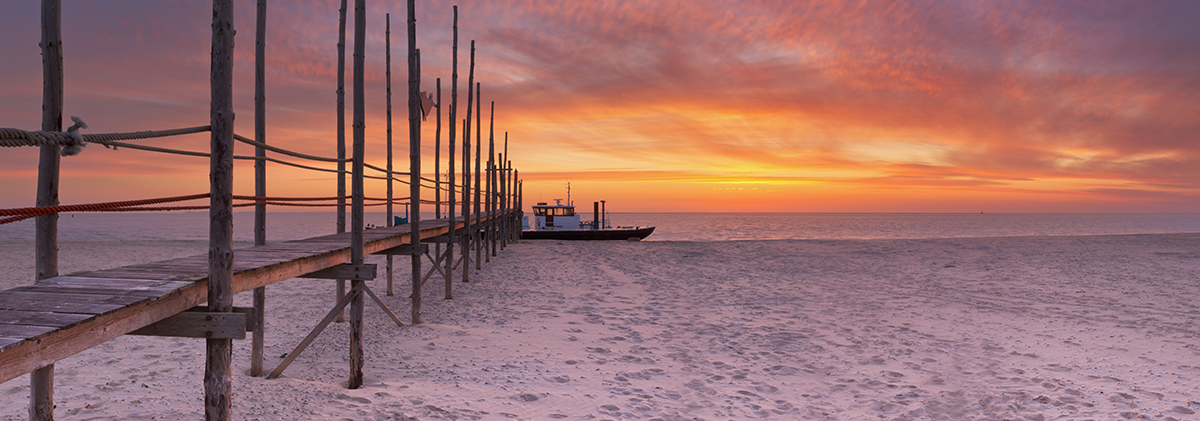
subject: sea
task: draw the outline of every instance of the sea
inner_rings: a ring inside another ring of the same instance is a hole
[[[919,239],[940,238],[1185,233],[1200,233],[1200,213],[1089,213],[1085,214],[1053,213],[1036,214],[1008,213],[969,214],[961,213],[609,213],[609,221],[612,226],[656,226],[656,231],[645,241],[709,241],[811,239]],[[59,215],[59,238],[66,240],[207,240],[207,212],[180,212],[168,213],[146,212],[142,213],[71,213]],[[267,237],[269,241],[285,241],[336,233],[336,214],[331,212],[278,212],[268,214]],[[34,239],[34,222],[30,219],[0,226],[0,240]],[[234,241],[253,242],[253,212],[234,212]],[[365,222],[370,226],[384,226],[387,219],[383,213],[367,213]]]

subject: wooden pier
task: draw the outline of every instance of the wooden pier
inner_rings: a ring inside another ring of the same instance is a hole
[[[45,279],[33,285],[0,291],[0,381],[10,380],[123,335],[135,332],[205,303],[207,294],[208,256],[195,256],[105,270],[78,273]],[[300,240],[282,242],[236,250],[234,260],[233,292],[238,293],[338,266],[350,261],[350,233],[342,233]],[[365,230],[363,249],[367,254],[387,254],[408,246],[411,240],[411,224]],[[245,324],[244,316],[192,326],[189,331],[175,331],[180,336],[225,336],[229,333],[220,329],[224,325]],[[434,240],[450,231],[448,219],[421,221],[421,240]],[[476,224],[508,218],[514,215],[497,213],[491,216],[475,216],[471,221]],[[463,222],[459,221],[456,228],[463,230]]]

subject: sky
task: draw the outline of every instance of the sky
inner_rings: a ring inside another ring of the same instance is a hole
[[[459,5],[458,119],[465,118],[471,41],[476,42],[475,79],[481,83],[485,153],[492,102],[497,149],[508,136],[510,158],[524,183],[525,205],[568,197],[584,208],[601,199],[614,212],[1200,212],[1200,19],[1200,1],[805,1],[511,1],[418,2],[416,13],[423,90],[437,96],[437,77],[442,85],[441,174],[446,174],[454,4]],[[211,2],[204,1],[151,1],[63,0],[66,114],[82,117],[92,134],[208,125]],[[338,1],[270,1],[267,12],[267,143],[310,154],[335,157]],[[62,158],[61,203],[72,204],[206,193],[209,160],[90,145],[78,156]],[[368,1],[366,56],[366,161],[384,167],[386,159],[385,13],[392,13],[393,160],[396,171],[408,171],[405,2]],[[40,11],[37,1],[0,2],[0,127],[39,130],[41,107]],[[235,132],[253,137],[254,1],[236,2]],[[33,206],[36,194],[37,148],[0,148],[0,208]],[[268,193],[273,196],[331,196],[337,191],[334,175],[269,164]],[[423,173],[433,178],[437,111],[422,126]],[[351,139],[353,1],[347,29],[346,139]],[[197,151],[208,150],[208,134],[136,142]],[[252,163],[236,162],[235,193],[253,194]],[[367,196],[384,196],[384,182],[367,181]],[[239,143],[236,154],[252,155],[252,147]],[[408,196],[406,185],[396,185],[397,196]]]

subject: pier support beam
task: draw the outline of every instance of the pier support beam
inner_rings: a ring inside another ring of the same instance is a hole
[[[41,11],[42,24],[41,45],[43,60],[43,103],[42,130],[55,132],[62,131],[63,97],[63,68],[60,0],[43,0]],[[35,279],[40,280],[58,276],[57,213],[38,217],[35,221]],[[60,165],[60,147],[55,145],[41,146],[39,162],[38,183],[36,206],[57,206]],[[54,364],[51,363],[30,373],[30,401],[29,414],[31,420],[53,420]]]
[[[351,257],[351,265],[363,265],[365,256],[363,247],[364,233],[364,182],[365,138],[365,92],[364,77],[366,26],[366,13],[365,0],[355,0],[355,34],[353,84],[354,93],[353,114],[353,155]],[[363,379],[362,369],[364,365],[362,343],[362,321],[364,306],[362,294],[356,294],[350,302],[349,320],[350,328],[350,362],[350,376],[348,382],[348,389],[357,389],[362,385]],[[363,281],[355,279],[352,284],[357,291],[364,288]]]
[[[416,47],[416,35],[415,0],[408,0],[407,5],[408,18],[407,23],[408,38],[409,92],[410,175],[410,201],[412,202],[410,220],[413,235],[410,235],[412,250],[421,249],[420,236],[420,226],[421,154],[420,139],[421,135],[420,52]],[[412,283],[412,324],[421,324],[421,288],[422,284],[421,271],[421,256],[414,253],[411,257]]]
[[[210,185],[210,217],[208,283],[208,312],[232,312],[232,285],[234,256],[232,246],[232,225],[233,148],[234,117],[232,99],[234,38],[234,10],[232,0],[213,0],[212,40],[210,78],[211,92],[210,117],[211,132]],[[206,339],[206,365],[204,378],[205,396],[205,414],[207,420],[231,420],[232,339]]]
[[[345,106],[344,102],[345,56],[345,44],[347,0],[340,1],[339,18],[338,65],[337,73],[338,77],[336,94],[337,98],[337,150],[338,158],[337,191],[337,208],[336,233],[346,233],[345,197],[346,193],[345,182],[345,159],[346,155],[345,140]],[[345,297],[346,285],[344,280],[338,280],[336,287],[336,296],[338,303]],[[345,322],[344,310],[335,316],[335,322]]]
[[[392,103],[390,29],[390,13],[386,13],[385,18],[385,48],[386,102],[386,163],[387,185],[386,221],[385,226],[389,227],[394,226],[393,203],[394,192],[393,187],[393,161],[392,136],[393,132],[392,123]],[[394,296],[393,287],[394,276],[393,271],[393,257],[389,254],[386,258],[386,296]]]
[[[266,143],[265,105],[265,64],[266,0],[258,0],[257,5],[255,78],[255,140],[261,143]],[[253,331],[250,376],[262,376],[264,344],[266,287],[260,287],[253,290]],[[258,201],[255,206],[254,229],[254,245],[266,245],[266,201]],[[261,147],[256,147],[256,157],[261,159],[255,161],[255,196],[266,197],[266,171],[265,150]]]
[[[455,203],[457,187],[455,183],[455,144],[457,140],[455,131],[456,125],[457,93],[457,75],[458,13],[457,4],[453,8],[453,45],[451,85],[451,106],[448,112],[448,178],[449,194],[448,203],[449,228],[448,237],[451,241],[447,242],[445,265],[444,299],[453,299],[451,278],[452,276],[454,239],[456,235],[456,212]]]

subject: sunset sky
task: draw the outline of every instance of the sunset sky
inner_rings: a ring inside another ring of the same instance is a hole
[[[485,141],[489,103],[495,101],[497,146],[508,132],[511,156],[525,183],[525,204],[565,197],[567,182],[581,207],[602,199],[616,212],[1200,212],[1200,1],[785,1],[460,1],[459,118],[465,117],[470,40],[477,40],[476,79],[482,83]],[[83,117],[94,134],[208,125],[211,1],[85,1],[63,0],[66,114]],[[337,0],[269,2],[267,53],[267,142],[309,154],[336,155]],[[62,158],[61,203],[70,204],[191,194],[208,191],[208,160],[90,145],[80,156]],[[385,165],[384,13],[392,13],[393,133],[396,170],[408,171],[405,2],[367,1],[367,162]],[[38,1],[0,1],[0,127],[40,129],[41,81]],[[442,77],[443,125],[448,120],[453,2],[422,1],[417,6],[418,47],[422,49],[422,89],[435,94],[435,78]],[[236,133],[253,137],[254,1],[237,1],[235,83]],[[32,206],[36,195],[37,149],[0,148],[0,208]],[[334,176],[270,164],[268,193],[274,196],[326,196],[335,194]],[[206,152],[207,133],[138,143]],[[435,116],[423,125],[424,171],[433,176]],[[351,0],[347,38],[347,140],[350,136],[353,13]],[[237,161],[236,193],[253,194],[252,163]],[[368,181],[368,196],[383,196],[383,182]],[[238,144],[237,154],[254,154],[250,146]],[[397,196],[407,196],[407,186],[396,185]],[[442,127],[443,160],[447,130]]]

